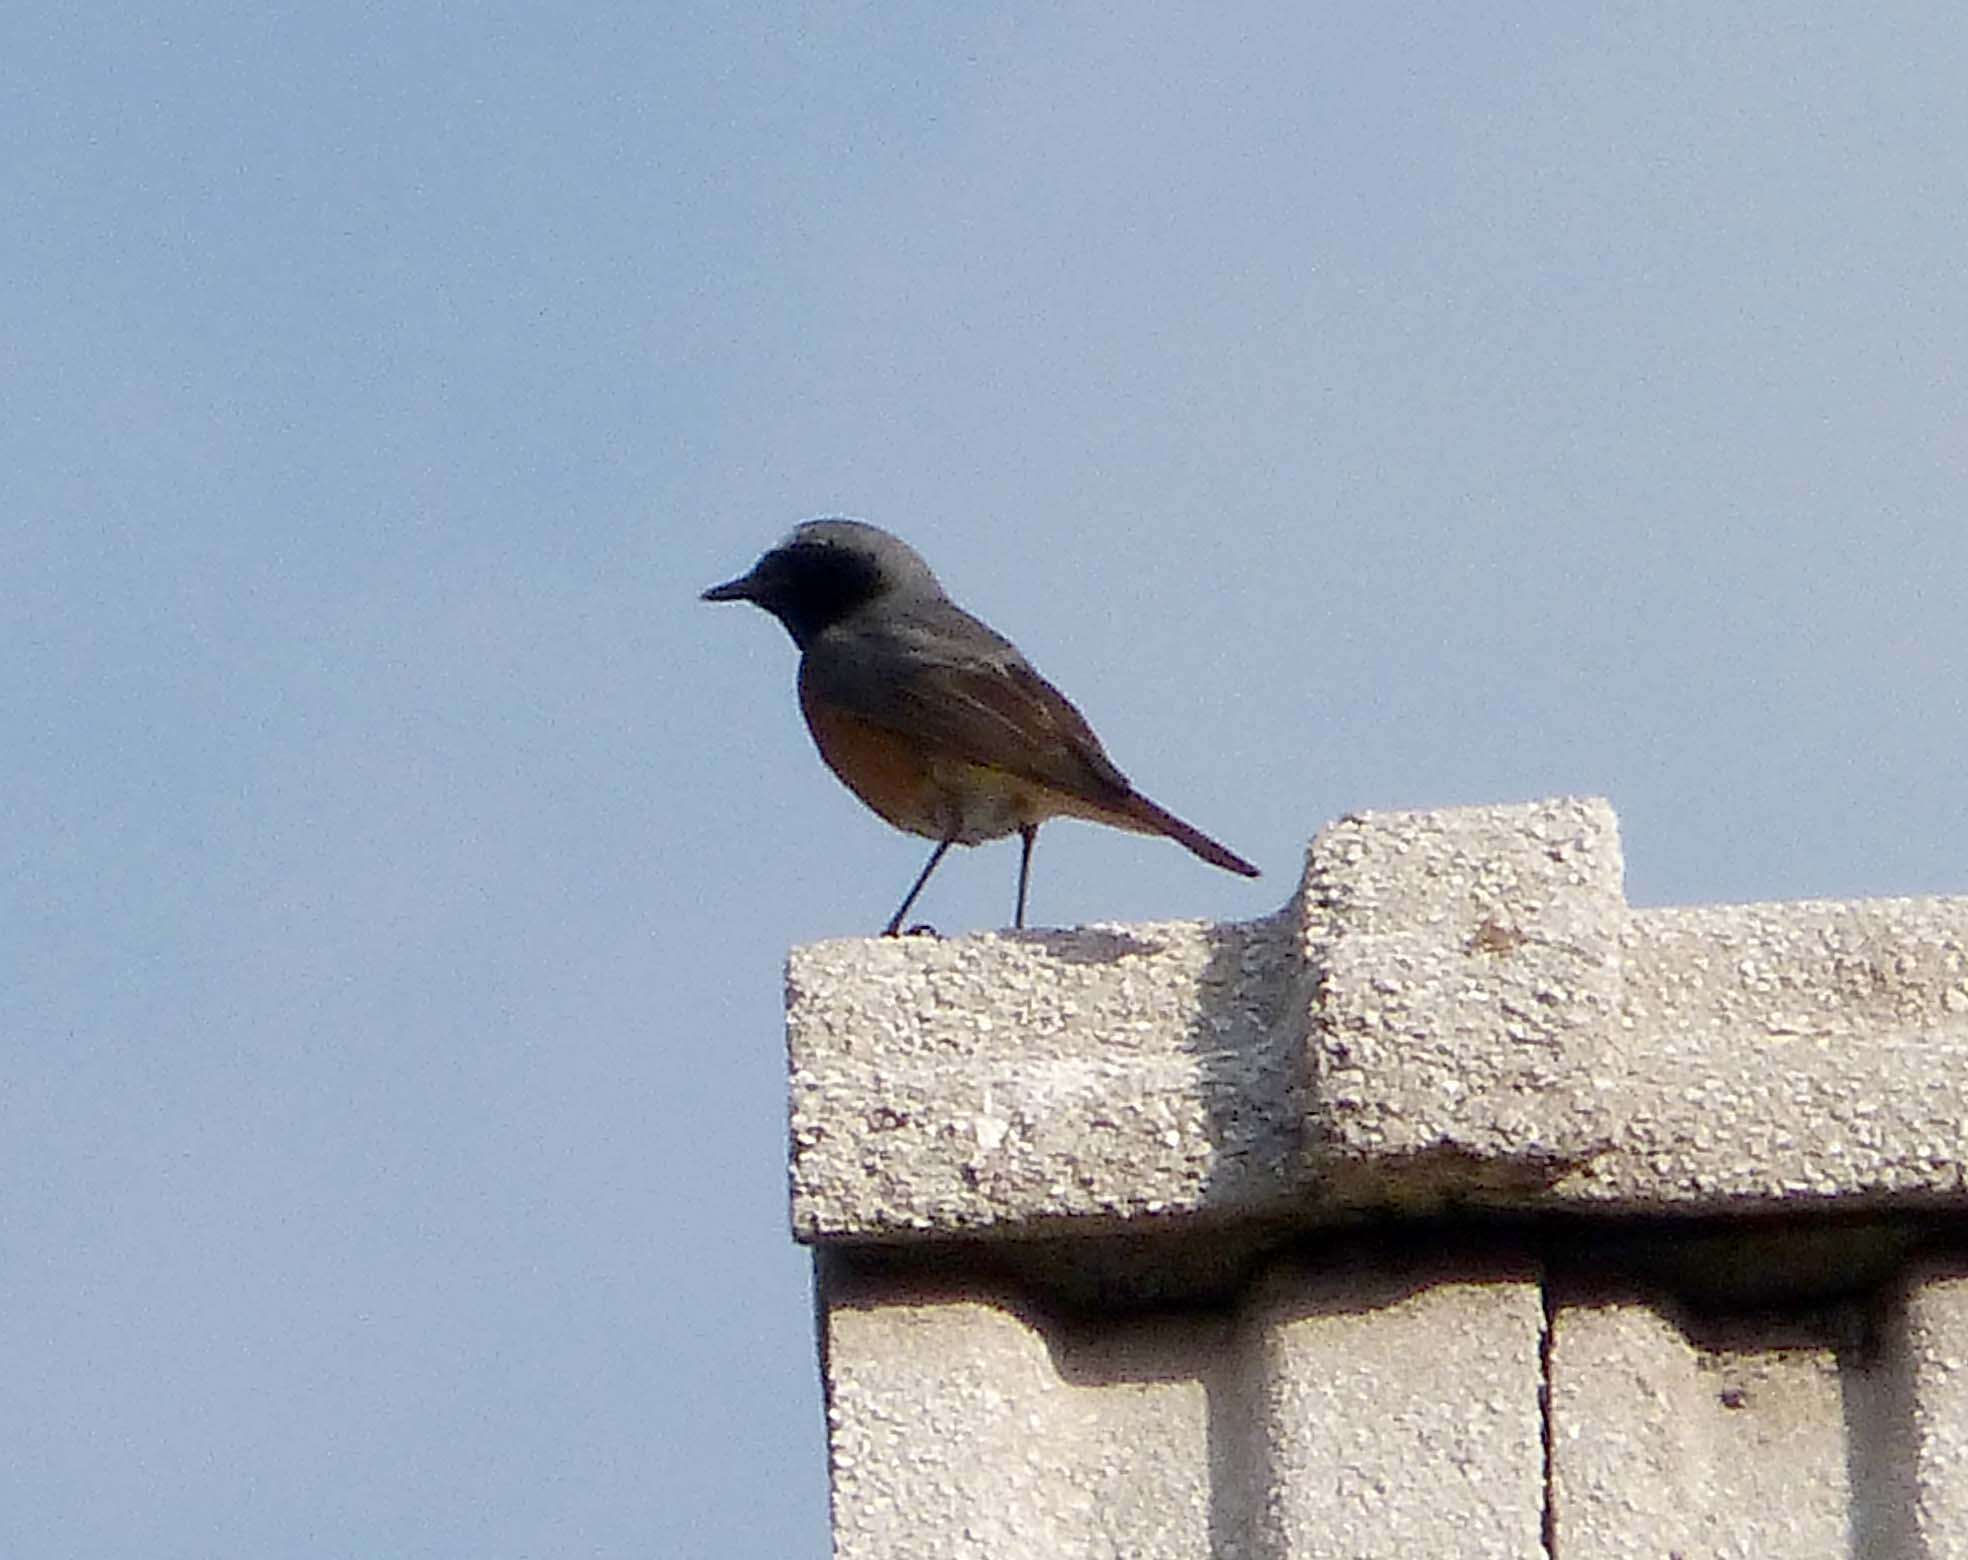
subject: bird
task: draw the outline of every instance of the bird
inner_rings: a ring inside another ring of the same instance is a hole
[[[1055,817],[1073,817],[1173,840],[1212,865],[1250,878],[1260,869],[1141,794],[1108,755],[1081,712],[1007,639],[952,601],[919,553],[900,538],[863,520],[825,517],[800,523],[745,574],[702,591],[704,602],[750,601],[781,621],[801,654],[796,685],[802,713],[821,758],[857,797],[891,826],[936,842],[931,855],[881,935],[898,936],[911,907],[952,845],[972,846],[1018,833],[1022,845],[1013,926],[1024,928],[1033,846],[1041,824]]]

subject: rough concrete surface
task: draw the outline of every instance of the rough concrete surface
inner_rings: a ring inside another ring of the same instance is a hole
[[[1708,1557],[1840,1556],[1849,1553],[1846,1540],[1852,1503],[1843,1415],[1844,1387],[1837,1344],[1823,1326],[1790,1320],[1780,1327],[1736,1326],[1715,1337],[1691,1338],[1677,1309],[1617,1300],[1559,1306],[1554,1313],[1550,1371],[1554,1532],[1557,1553],[1575,1560],[1654,1560],[1661,1556]]]
[[[839,1270],[825,1281],[837,1557],[843,1560],[890,1560],[973,1555],[1119,1560],[1188,1555],[1224,1560],[1401,1560],[1428,1553],[1447,1522],[1457,1534],[1456,1556],[1513,1557],[1537,1552],[1542,1510],[1538,1366],[1543,1322],[1536,1277],[1531,1271],[1338,1273],[1282,1264],[1231,1310],[1150,1315],[1098,1326],[985,1290],[871,1283]]]
[[[1220,1547],[1208,1554],[1392,1560],[1435,1552],[1444,1533],[1455,1534],[1455,1555],[1471,1560],[1531,1555],[1539,1549],[1543,1504],[1539,1363],[1545,1324],[1536,1272],[1522,1265],[1500,1271],[1319,1269],[1285,1264],[1255,1286],[1240,1313],[1237,1392],[1227,1395],[1225,1438],[1239,1445],[1233,1465],[1257,1473],[1235,1505],[1248,1548]]]
[[[1605,803],[1584,800],[1523,809],[1474,809],[1350,818],[1329,827],[1313,842],[1295,910],[1303,934],[1295,954],[1314,975],[1306,1016],[1309,1134],[1301,1184],[1346,1202],[1425,1203],[1443,1196],[1516,1195],[1538,1191],[1602,1152],[1618,1133],[1608,1075],[1624,1077],[1602,1042],[1616,1031],[1622,993],[1620,942],[1626,919],[1617,824]]]
[[[825,943],[794,952],[788,979],[795,1231],[803,1238],[996,1230],[1012,1219],[1115,1220],[1222,1208],[1241,1212],[1285,1200],[1293,1188],[1303,1121],[1296,1078],[1302,1052],[1276,982],[1286,927],[1271,921],[1227,928],[1188,923],[945,940],[898,939]]]
[[[1623,899],[1617,824],[1603,802],[1345,819],[1318,836],[1292,903],[1265,920],[824,944],[794,951],[788,970],[793,1229],[817,1248],[838,1556],[1251,1560],[1431,1556],[1968,1560],[1968,899],[1630,910]]]
[[[1220,1324],[1138,1319],[1088,1332],[990,1294],[902,1286],[863,1291],[837,1281],[825,1286],[835,1546],[839,1560],[939,1560],[943,1557],[1059,1556],[1079,1560],[1212,1553],[1208,1391],[1199,1369],[1221,1343]]]
[[[1900,1516],[1880,1525],[1903,1541],[1899,1553],[1909,1556],[1968,1556],[1968,1258],[1916,1265],[1892,1297],[1895,1305],[1883,1366],[1894,1385],[1886,1400],[1894,1434],[1886,1461],[1904,1483],[1891,1493]]]
[[[1526,807],[1362,816],[1333,825],[1314,842],[1299,896],[1277,916],[1241,925],[1166,924],[934,940],[856,940],[796,949],[788,970],[795,1230],[804,1240],[946,1234],[1031,1235],[1073,1222],[1292,1215],[1310,1223],[1346,1211],[1454,1206],[1734,1214],[1817,1198],[1828,1205],[1926,1208],[1968,1204],[1968,900],[1907,900],[1630,911],[1622,900],[1616,823],[1603,802],[1565,801]]]

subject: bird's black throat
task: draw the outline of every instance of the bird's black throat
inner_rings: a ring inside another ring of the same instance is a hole
[[[843,547],[795,542],[766,554],[752,573],[750,598],[780,620],[803,652],[819,635],[891,587],[876,560]]]

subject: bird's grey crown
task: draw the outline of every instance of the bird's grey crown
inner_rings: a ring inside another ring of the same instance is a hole
[[[825,517],[805,521],[794,528],[781,545],[782,549],[824,548],[841,550],[871,564],[887,590],[926,590],[941,594],[940,584],[917,550],[896,536],[867,522],[845,517]]]

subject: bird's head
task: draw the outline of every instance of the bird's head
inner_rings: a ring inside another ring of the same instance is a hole
[[[877,598],[896,593],[941,595],[940,586],[922,558],[906,543],[879,528],[857,520],[830,518],[807,521],[797,527],[781,544],[764,554],[748,573],[702,592],[703,601],[749,601],[778,617],[802,650],[821,632]]]

